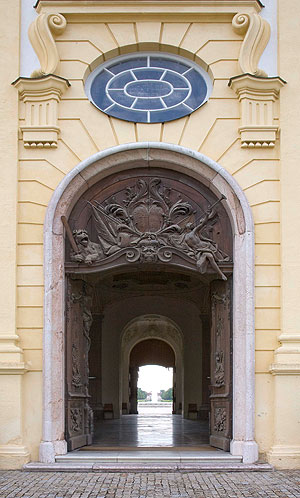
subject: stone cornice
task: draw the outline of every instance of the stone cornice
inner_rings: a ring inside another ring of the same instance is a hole
[[[270,77],[265,77],[254,75],[250,73],[246,73],[231,77],[228,84],[234,91],[240,95],[245,90],[254,92],[255,95],[257,92],[264,93],[271,91],[276,92],[276,96],[278,96],[280,90],[286,82],[285,80],[278,76]]]
[[[75,0],[38,0],[35,6],[38,13],[53,13],[53,10],[65,15],[74,13],[87,14],[91,13],[96,14],[140,14],[142,11],[144,15],[156,13],[176,14],[179,16],[183,14],[207,14],[211,13],[220,14],[229,14],[234,15],[238,12],[242,11],[246,13],[259,13],[263,5],[259,0],[183,0],[117,0],[113,2],[105,0],[90,0],[83,2],[79,2]]]
[[[29,369],[29,365],[23,362],[17,363],[19,362],[0,362],[0,375],[22,375],[26,373]]]
[[[272,363],[269,370],[273,375],[300,375],[300,364],[298,363],[292,364],[294,363]]]

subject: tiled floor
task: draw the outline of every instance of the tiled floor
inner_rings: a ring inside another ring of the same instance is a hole
[[[204,445],[207,447],[209,441],[208,436],[208,423],[197,420],[188,420],[184,419],[179,415],[169,415],[161,414],[158,416],[151,414],[139,415],[123,415],[120,419],[100,421],[95,426],[95,432],[93,446],[86,448],[90,450],[94,447],[96,449],[101,447],[110,448],[160,448],[164,447],[167,448],[198,447]]]

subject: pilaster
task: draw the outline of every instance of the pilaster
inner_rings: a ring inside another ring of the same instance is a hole
[[[13,80],[19,72],[19,38],[20,0],[12,0],[8,8],[5,2],[0,2],[0,16],[4,21],[1,27],[1,46],[0,61],[2,69],[0,75],[0,99],[1,105],[0,136],[1,145],[0,154],[1,167],[0,174],[0,210],[2,215],[0,219],[0,226],[2,235],[1,246],[0,275],[1,280],[0,295],[0,458],[0,469],[13,469],[20,468],[24,463],[28,462],[30,457],[23,440],[23,409],[22,388],[23,374],[27,371],[23,359],[22,349],[19,344],[19,338],[16,334],[16,281],[17,259],[16,244],[17,220],[18,140],[17,128],[18,122],[18,98],[16,92],[7,82]]]
[[[299,211],[300,207],[299,184],[300,179],[299,164],[299,148],[300,138],[299,119],[300,107],[298,98],[300,79],[299,72],[294,68],[295,51],[299,45],[299,26],[300,6],[298,0],[291,0],[289,7],[294,15],[287,15],[285,1],[278,0],[279,40],[280,45],[279,58],[279,66],[282,74],[287,75],[288,84],[282,93],[280,99],[281,157],[281,173],[280,177],[281,195],[281,333],[279,337],[280,345],[275,352],[274,361],[270,369],[274,377],[274,441],[268,455],[270,463],[280,468],[300,468],[300,339],[300,309],[299,305],[300,283],[299,237],[300,227]]]

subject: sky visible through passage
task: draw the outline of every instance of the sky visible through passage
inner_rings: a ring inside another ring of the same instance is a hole
[[[157,402],[157,394],[161,389],[166,390],[173,386],[173,368],[167,368],[155,365],[148,365],[139,368],[139,372],[138,387],[147,392],[152,392],[152,400]]]

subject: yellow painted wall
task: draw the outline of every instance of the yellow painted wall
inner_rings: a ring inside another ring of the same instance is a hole
[[[0,289],[0,407],[0,468],[10,468],[16,466],[20,466],[30,458],[24,443],[23,417],[24,409],[23,389],[26,382],[24,375],[24,360],[16,332],[16,280],[17,252],[16,239],[18,176],[18,96],[11,83],[19,73],[19,24],[20,0],[12,0],[9,10],[5,2],[0,2],[0,18],[6,21],[1,27],[0,78],[0,105],[1,109],[0,132],[0,160],[1,164],[0,173],[0,207],[1,215],[0,222],[2,237],[0,267],[1,282]]]
[[[295,149],[299,137],[290,138],[291,125],[296,131],[298,112],[292,113],[293,123],[282,111],[280,115],[284,156],[288,156],[292,147],[294,162],[289,162],[289,173],[280,169],[279,140],[274,148],[241,148],[239,134],[240,106],[236,95],[228,86],[229,78],[239,74],[238,57],[243,37],[234,33],[228,16],[218,22],[196,22],[186,16],[182,20],[152,15],[150,22],[141,17],[135,23],[133,19],[114,18],[113,22],[98,19],[67,16],[67,29],[57,39],[57,46],[61,62],[58,74],[70,81],[71,87],[65,92],[60,103],[58,124],[61,130],[57,149],[25,149],[20,135],[19,147],[17,255],[15,253],[15,203],[17,174],[16,167],[17,156],[16,137],[17,91],[7,86],[7,73],[5,91],[10,101],[8,112],[11,131],[1,171],[8,195],[0,198],[6,214],[3,227],[9,234],[10,245],[2,269],[7,285],[0,287],[0,291],[10,295],[10,309],[6,309],[0,324],[6,334],[14,332],[15,260],[17,264],[17,300],[16,327],[24,353],[24,361],[29,363],[29,372],[24,375],[23,396],[23,428],[24,440],[33,460],[38,459],[38,445],[41,439],[42,397],[43,264],[43,227],[45,212],[52,194],[64,175],[80,162],[98,151],[120,144],[138,141],[161,141],[184,146],[200,152],[216,161],[232,175],[245,192],[253,213],[255,226],[256,350],[256,439],[262,454],[269,452],[275,440],[274,431],[280,422],[274,416],[274,402],[279,403],[278,396],[274,398],[274,378],[269,371],[277,347],[281,324],[280,306],[284,306],[283,323],[294,330],[298,322],[298,310],[287,281],[294,271],[295,285],[299,286],[300,272],[289,264],[289,243],[294,248],[293,257],[297,258],[298,244],[292,244],[295,231],[290,222],[295,199],[299,204],[298,181],[294,184],[291,180],[291,174],[299,178]],[[85,96],[83,80],[89,72],[89,66],[98,58],[117,55],[146,48],[166,50],[193,58],[198,57],[207,65],[214,79],[214,87],[209,102],[189,116],[163,124],[134,124],[109,117],[95,108]],[[291,78],[294,86],[282,90],[281,105],[289,108],[299,89],[298,75]],[[289,51],[284,38],[288,30],[281,0],[279,0],[283,50]],[[293,62],[282,54],[280,70],[283,77],[287,77]],[[24,103],[19,103],[20,125],[24,124]],[[281,233],[284,237],[283,252],[284,274],[281,273]],[[17,76],[18,69],[11,59],[11,81]],[[280,293],[281,279],[286,287],[282,299]],[[8,123],[2,124],[1,133],[6,136]],[[282,215],[285,226],[283,233],[279,222]],[[300,9],[297,0],[293,0],[294,8],[298,9],[300,18]],[[286,202],[283,210],[280,205],[281,194]],[[294,24],[292,33],[299,38]],[[287,168],[285,158],[282,167]],[[300,231],[296,230],[298,241]]]

